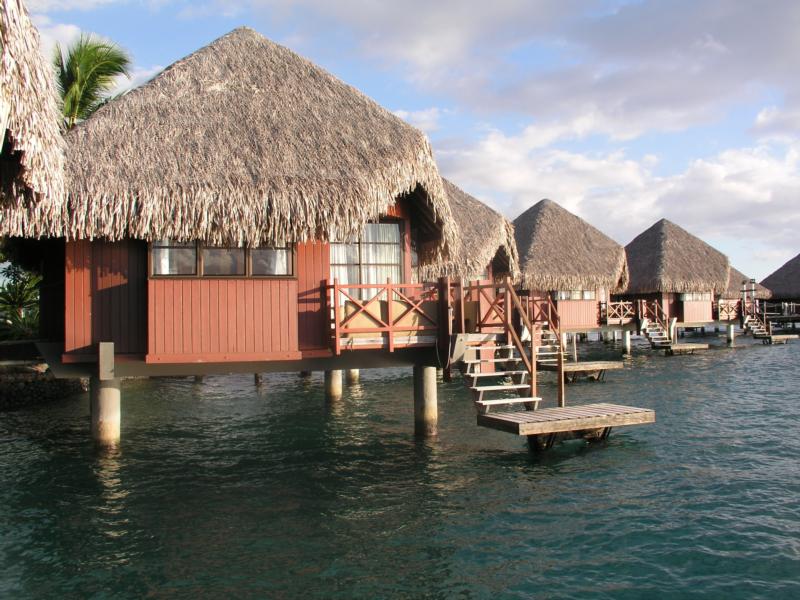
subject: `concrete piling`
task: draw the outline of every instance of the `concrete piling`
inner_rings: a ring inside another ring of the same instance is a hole
[[[326,400],[331,401],[338,401],[342,396],[342,391],[343,387],[342,384],[343,374],[342,370],[328,370],[324,372],[325,394]]]
[[[428,437],[435,436],[438,431],[438,411],[436,367],[415,365],[413,369],[415,435],[422,437]]]
[[[93,376],[90,380],[91,433],[94,440],[100,446],[112,446],[118,444],[120,440],[121,406],[121,381],[117,378],[100,380],[98,376]]]

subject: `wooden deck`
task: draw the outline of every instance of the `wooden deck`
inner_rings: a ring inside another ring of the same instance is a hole
[[[786,344],[790,340],[795,340],[800,338],[800,335],[796,334],[777,334],[775,335],[771,335],[767,337],[762,339],[763,343],[771,345],[776,344]]]
[[[603,379],[606,371],[623,369],[625,364],[621,361],[588,361],[584,362],[566,362],[562,365],[566,381],[571,383],[581,377],[589,378],[598,381]],[[539,365],[539,369],[543,371],[558,372],[558,364],[545,363]]]
[[[519,435],[535,435],[603,429],[614,427],[644,424],[656,422],[654,410],[604,403],[598,403],[564,408],[550,408],[534,411],[528,411],[482,414],[477,415],[477,425]]]
[[[668,355],[673,355],[692,354],[697,351],[701,351],[708,350],[709,346],[708,344],[694,343],[681,343],[677,344],[672,344],[669,348],[665,348]]]

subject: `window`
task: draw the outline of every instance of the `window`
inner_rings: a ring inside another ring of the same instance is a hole
[[[158,275],[194,276],[197,272],[197,251],[196,244],[192,242],[182,243],[169,240],[160,240],[152,243],[152,274]]]
[[[680,300],[685,302],[690,301],[712,301],[712,294],[709,292],[691,292],[689,293],[684,293],[680,295]]]
[[[245,276],[245,248],[209,247],[204,246],[202,249],[202,276]]]
[[[224,247],[208,246],[199,242],[182,243],[169,240],[153,241],[151,252],[151,272],[153,276],[212,277],[285,277],[293,275],[293,260],[292,247],[287,245],[274,247]]]
[[[594,290],[573,290],[571,291],[561,291],[555,292],[555,296],[556,300],[593,300],[596,298],[596,294]]]
[[[287,276],[292,274],[292,260],[291,249],[285,246],[284,247],[262,248],[254,248],[250,249],[251,266],[251,274],[254,276]]]
[[[354,243],[331,243],[331,279],[337,279],[340,284],[355,284],[384,283],[388,280],[397,283],[403,283],[402,237],[399,223],[372,223],[366,225],[361,239]],[[362,290],[361,298],[372,297],[378,290]]]

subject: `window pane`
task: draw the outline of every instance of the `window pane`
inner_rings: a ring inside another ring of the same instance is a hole
[[[244,248],[203,248],[203,275],[244,275],[245,271]]]
[[[340,244],[336,243],[331,245],[331,264],[358,264],[359,260],[359,250],[357,244]]]
[[[196,250],[194,247],[188,248],[161,248],[155,247],[152,251],[152,266],[154,275],[196,275]]]
[[[162,247],[185,248],[195,248],[195,242],[180,242],[173,240],[157,240],[152,243],[153,247]]]
[[[289,249],[285,248],[255,248],[250,250],[252,263],[252,275],[291,275],[291,254]]]
[[[400,246],[395,244],[364,244],[362,247],[362,262],[372,264],[400,264],[401,260],[401,255]]]
[[[582,294],[583,300],[594,300],[595,298],[595,291],[587,290],[583,290]]]
[[[348,266],[345,265],[341,266],[331,266],[331,279],[337,279],[339,284],[360,284],[359,271],[359,267],[356,265]]]
[[[570,299],[573,300],[580,300],[582,296],[581,292],[579,291],[571,291],[570,294]]]
[[[362,241],[367,243],[374,242],[391,243],[400,244],[400,227],[398,223],[371,223],[366,225]]]

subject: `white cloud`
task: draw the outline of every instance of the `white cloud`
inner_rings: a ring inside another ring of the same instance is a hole
[[[27,5],[31,13],[44,13],[54,11],[90,10],[102,6],[121,1],[119,0],[28,0]]]
[[[427,133],[433,132],[439,129],[439,120],[444,111],[436,107],[429,108],[415,111],[399,110],[394,111],[395,115]]]
[[[491,132],[475,145],[457,149],[444,149],[439,152],[443,172],[458,184],[499,209],[512,219],[543,197],[551,198],[624,244],[660,218],[669,218],[728,253],[736,266],[760,278],[779,266],[773,257],[789,258],[799,251],[796,232],[800,229],[800,212],[796,208],[800,190],[800,141],[783,145],[759,145],[751,148],[729,149],[707,159],[693,161],[686,170],[671,176],[657,176],[652,170],[658,158],[650,154],[637,161],[617,150],[593,154],[579,153],[542,145],[527,130],[514,137]]]

